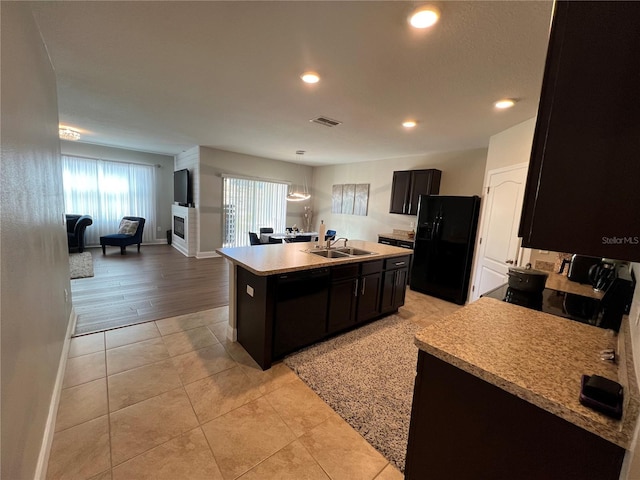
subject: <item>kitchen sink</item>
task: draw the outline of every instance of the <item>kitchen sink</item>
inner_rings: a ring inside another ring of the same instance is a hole
[[[315,255],[320,256],[327,258],[347,258],[355,256],[372,255],[376,255],[376,253],[352,247],[341,247],[343,248],[328,249],[324,248],[316,250],[305,250],[305,252]]]
[[[309,250],[308,253],[328,258],[347,258],[350,256],[346,253],[340,252],[336,250]]]
[[[375,255],[376,253],[352,247],[347,247],[345,248],[338,248],[334,251],[347,254],[351,256],[371,255]]]

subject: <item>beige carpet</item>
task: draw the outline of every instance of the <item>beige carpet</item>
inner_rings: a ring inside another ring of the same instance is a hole
[[[93,261],[92,256],[90,252],[84,252],[80,253],[73,253],[69,254],[70,279],[93,277],[94,276]]]
[[[405,458],[418,349],[413,344],[413,338],[420,326],[396,314],[286,357],[284,362],[328,404],[373,446],[400,470],[404,471]]]

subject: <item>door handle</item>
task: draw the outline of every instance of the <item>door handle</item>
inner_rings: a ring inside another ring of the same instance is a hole
[[[505,261],[505,263],[510,264],[514,264],[514,261],[509,259]]]
[[[362,278],[362,282],[361,295],[364,295],[365,293],[366,278]]]

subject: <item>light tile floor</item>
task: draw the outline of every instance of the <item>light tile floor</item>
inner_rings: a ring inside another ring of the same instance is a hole
[[[263,372],[240,345],[226,340],[227,307],[213,309],[72,339],[46,479],[102,480],[161,479],[334,479],[391,480],[402,479],[403,475],[330,408],[282,362]],[[399,310],[402,316],[425,326],[459,307],[407,290],[407,304]]]

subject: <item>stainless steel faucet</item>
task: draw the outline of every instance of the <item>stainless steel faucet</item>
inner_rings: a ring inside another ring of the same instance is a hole
[[[326,248],[329,249],[339,241],[343,239],[344,243],[343,247],[346,248],[347,246],[348,239],[345,237],[340,237],[332,242],[331,239],[326,240]]]

